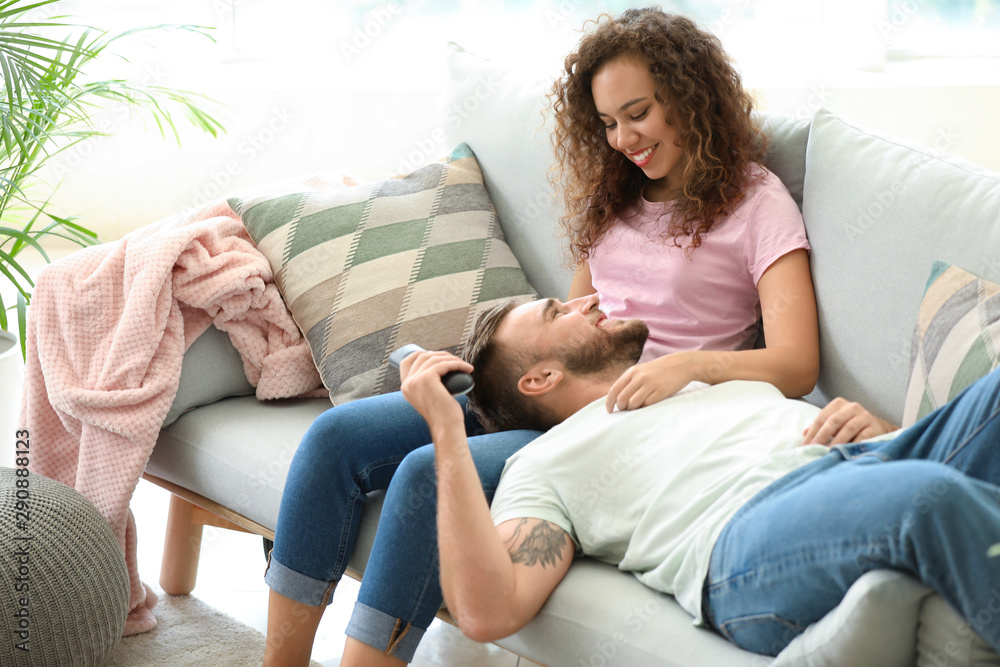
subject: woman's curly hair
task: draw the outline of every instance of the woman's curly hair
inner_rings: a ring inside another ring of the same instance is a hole
[[[690,247],[696,249],[716,221],[733,210],[741,200],[752,176],[751,164],[761,160],[766,144],[765,137],[752,118],[754,103],[719,40],[684,16],[668,14],[657,8],[625,10],[618,19],[605,14],[597,19],[595,28],[581,39],[577,50],[564,59],[565,73],[557,79],[549,96],[556,123],[552,141],[556,159],[552,180],[562,189],[565,205],[562,227],[570,238],[574,261],[583,263],[617,217],[627,214],[638,201],[649,178],[624,155],[610,146],[592,97],[591,82],[596,72],[606,63],[625,56],[647,65],[656,87],[656,98],[667,111],[666,121],[675,126],[684,155],[683,190],[673,209],[673,221],[661,234],[680,248],[679,236],[691,236]]]

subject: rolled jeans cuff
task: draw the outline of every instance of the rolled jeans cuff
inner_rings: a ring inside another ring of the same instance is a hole
[[[418,645],[426,629],[419,628],[390,615],[356,601],[351,619],[346,630],[347,635],[380,651],[408,663],[412,661]]]
[[[286,597],[306,605],[314,606],[329,605],[332,600],[332,593],[338,581],[325,581],[302,574],[283,565],[271,553],[264,579],[266,584],[274,591]]]

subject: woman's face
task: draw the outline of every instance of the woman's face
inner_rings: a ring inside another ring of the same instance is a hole
[[[653,181],[646,189],[645,196],[654,201],[672,199],[680,194],[685,160],[683,149],[678,145],[676,128],[667,122],[665,109],[655,97],[656,87],[647,67],[633,58],[622,57],[602,65],[593,76],[591,85],[592,95],[598,114],[605,126],[607,139],[611,147],[623,153]]]

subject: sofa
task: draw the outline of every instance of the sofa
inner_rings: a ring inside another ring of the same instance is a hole
[[[1000,281],[1000,175],[948,154],[946,146],[922,146],[866,129],[821,108],[812,118],[761,115],[769,143],[765,164],[781,178],[801,208],[812,248],[810,258],[820,318],[821,372],[815,391],[804,399],[819,406],[840,395],[860,402],[888,421],[902,423],[946,400],[962,375],[966,382],[996,366],[1000,303],[993,290]],[[743,652],[709,629],[697,627],[671,597],[654,592],[612,566],[581,557],[532,623],[497,644],[539,664],[577,666],[623,665],[704,666],[825,665],[998,665],[999,659],[964,620],[933,592],[900,572],[874,571],[859,579],[840,606],[774,658]],[[182,594],[194,589],[201,527],[214,524],[273,537],[285,475],[298,442],[315,417],[330,406],[329,399],[256,400],[227,336],[211,328],[186,351],[178,393],[146,468],[145,478],[173,492],[160,586],[169,593]],[[477,160],[507,243],[538,296],[566,297],[571,277],[563,239],[556,233],[559,204],[546,177],[552,158],[548,121],[542,113],[549,84],[546,76],[514,70],[451,45],[448,56],[449,86],[437,135],[450,145],[467,144]],[[378,522],[382,498],[370,495],[348,574],[361,577]],[[958,300],[942,283],[947,278],[965,288],[951,290],[972,299],[971,316],[962,319],[943,312]]]

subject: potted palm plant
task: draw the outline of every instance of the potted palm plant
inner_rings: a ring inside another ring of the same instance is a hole
[[[142,32],[165,30],[186,30],[208,35],[204,27],[164,25],[139,28],[115,34],[68,23],[65,16],[37,17],[40,12],[53,10],[60,0],[0,0],[0,148],[0,283],[8,286],[6,302],[0,290],[0,330],[19,333],[23,358],[25,321],[33,281],[17,255],[31,248],[48,263],[45,241],[58,238],[84,246],[99,242],[96,234],[70,217],[59,215],[49,206],[55,185],[41,180],[40,171],[56,156],[78,143],[103,134],[92,120],[107,102],[121,104],[151,116],[164,136],[169,131],[179,141],[173,115],[178,113],[199,128],[215,136],[224,129],[218,120],[205,109],[213,102],[202,95],[161,86],[134,84],[125,79],[87,80],[84,71],[89,62],[112,53],[113,44]]]

